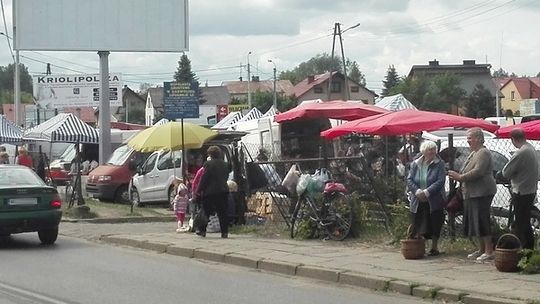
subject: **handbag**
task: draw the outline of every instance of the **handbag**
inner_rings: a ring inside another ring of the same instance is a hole
[[[197,228],[202,226],[206,226],[208,224],[209,220],[207,215],[203,208],[201,207],[196,213],[194,217],[193,224],[193,226]]]
[[[463,196],[462,192],[461,185],[458,185],[454,190],[449,192],[446,208],[447,211],[453,213],[463,211]]]

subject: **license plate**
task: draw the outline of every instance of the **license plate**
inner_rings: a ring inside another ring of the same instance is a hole
[[[37,205],[38,201],[37,202],[37,198],[19,198],[15,199],[9,199],[8,204],[11,205]]]

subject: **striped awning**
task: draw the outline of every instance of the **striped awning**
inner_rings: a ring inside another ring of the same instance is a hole
[[[99,135],[97,130],[84,122],[71,113],[61,113],[35,127],[29,129],[24,132],[24,140],[38,140],[53,142],[82,143],[99,143]]]
[[[17,143],[22,141],[22,131],[13,123],[11,121],[7,119],[5,115],[0,115],[0,143]]]
[[[152,125],[155,126],[159,126],[167,124],[171,121],[167,120],[169,119],[163,118],[161,119],[154,124]]]
[[[397,94],[397,95],[388,96],[380,99],[376,101],[375,105],[388,110],[393,111],[398,111],[406,109],[410,109],[417,110],[417,108],[408,100],[401,94]]]
[[[226,129],[237,122],[243,117],[241,113],[242,112],[234,111],[232,112],[231,112],[217,123],[213,126],[212,125],[211,129]]]

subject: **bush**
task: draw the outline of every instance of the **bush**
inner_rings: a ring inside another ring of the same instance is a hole
[[[540,250],[535,250],[525,249],[520,252],[522,257],[519,262],[518,266],[524,274],[535,274],[540,273]]]

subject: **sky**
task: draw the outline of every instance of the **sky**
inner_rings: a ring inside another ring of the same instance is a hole
[[[189,5],[189,49],[186,53],[191,61],[192,68],[202,85],[219,85],[224,81],[232,81],[247,76],[246,65],[249,57],[252,75],[259,76],[261,80],[273,79],[274,63],[278,73],[289,70],[319,54],[332,53],[334,24],[340,23],[345,57],[357,62],[367,81],[366,87],[380,94],[388,67],[394,65],[399,75],[407,75],[413,65],[421,65],[435,59],[442,64],[461,64],[463,60],[474,60],[478,63],[490,63],[495,70],[500,68],[521,75],[535,76],[540,70],[540,41],[537,30],[540,26],[540,0],[290,0],[190,0]],[[182,53],[112,53],[108,56],[110,73],[122,73],[124,84],[137,91],[142,83],[161,84],[172,79]],[[28,67],[30,74],[43,74],[46,70],[46,63],[51,63],[52,74],[99,73],[99,58],[96,52],[66,52],[20,51],[21,63]],[[5,20],[0,26],[2,32],[12,33],[12,0],[2,0]],[[13,63],[6,36],[0,36],[0,67]],[[339,39],[335,40],[336,55],[340,53]]]

